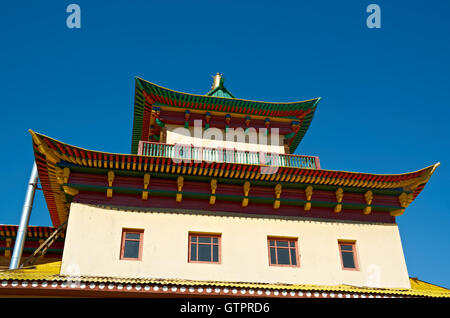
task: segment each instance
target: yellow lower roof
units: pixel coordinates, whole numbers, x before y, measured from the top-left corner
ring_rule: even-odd
[[[282,284],[247,283],[209,281],[199,281],[176,279],[135,278],[94,277],[83,276],[79,278],[81,282],[129,284],[147,284],[189,286],[212,286],[233,288],[249,288],[271,290],[302,291],[316,291],[339,292],[361,293],[383,295],[394,295],[410,297],[439,297],[450,298],[450,289],[445,288],[421,281],[416,278],[410,278],[411,289],[357,287],[343,284],[334,286],[314,285]],[[69,278],[60,274],[61,261],[57,261],[28,267],[20,269],[0,271],[0,282],[12,280],[19,281],[65,281]]]

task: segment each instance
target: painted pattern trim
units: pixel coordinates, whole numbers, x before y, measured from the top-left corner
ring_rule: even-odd
[[[61,292],[78,291],[102,291],[106,297],[114,292],[125,292],[151,295],[156,294],[164,294],[168,296],[178,294],[186,295],[219,296],[260,297],[331,298],[390,298],[413,297],[429,297],[450,298],[450,290],[410,278],[411,284],[414,288],[410,289],[389,289],[356,287],[347,285],[328,286],[310,285],[269,284],[257,283],[244,283],[166,279],[124,278],[98,277],[71,277],[58,275],[61,266],[61,262],[46,263],[33,267],[16,270],[0,272],[0,294],[6,294],[15,290],[27,290],[32,294],[34,289],[37,293],[46,290],[61,290]]]

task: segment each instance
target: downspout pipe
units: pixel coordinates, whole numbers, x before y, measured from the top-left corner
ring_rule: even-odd
[[[38,175],[36,163],[34,162],[27,189],[24,205],[23,205],[21,218],[18,230],[16,236],[13,253],[9,267],[10,270],[17,269],[19,266],[20,260],[22,256],[24,244],[26,239],[27,229],[33,204],[35,193],[37,187],[38,179]]]

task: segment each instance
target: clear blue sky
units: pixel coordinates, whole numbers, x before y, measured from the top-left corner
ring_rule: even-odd
[[[450,2],[444,0],[410,1],[262,1],[56,1],[8,1],[2,4],[0,12],[0,100],[3,120],[0,128],[2,137],[0,223],[18,224],[33,157],[28,128],[83,148],[123,153],[130,153],[133,109],[134,75],[178,91],[203,94],[210,89],[213,73],[224,73],[226,87],[237,97],[256,100],[287,102],[322,97],[312,124],[297,153],[320,156],[322,167],[329,169],[379,173],[400,173],[414,171],[438,162],[440,166],[418,198],[398,220],[409,276],[449,287],[450,198],[449,194],[450,164],[448,121],[450,114],[450,19]],[[31,218],[31,225],[50,225],[50,219],[40,191]],[[66,24],[66,6],[75,2],[81,6],[81,29],[67,29]],[[369,29],[366,25],[366,6],[376,2],[381,8],[381,29]]]

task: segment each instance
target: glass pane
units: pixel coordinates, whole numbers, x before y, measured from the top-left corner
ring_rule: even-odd
[[[292,248],[290,249],[291,253],[291,265],[297,265],[297,260],[296,262],[297,257],[296,256],[296,252],[295,248]]]
[[[195,244],[191,244],[191,255],[190,260],[192,261],[196,261],[197,259],[197,245]]]
[[[124,250],[123,257],[126,258],[139,258],[139,241],[127,241],[126,239],[124,246]]]
[[[355,264],[354,260],[353,253],[349,252],[343,252],[342,255],[342,259],[344,268],[355,268]]]
[[[216,237],[214,238],[213,239],[213,243],[218,244],[218,238]]]
[[[288,247],[288,242],[284,241],[277,241],[277,246],[280,247]]]
[[[269,243],[270,246],[275,246],[275,241],[274,240],[270,240]]]
[[[352,251],[352,245],[348,245],[347,243],[347,245],[341,244],[341,250],[344,251]]]
[[[199,239],[198,237],[199,243],[211,243],[211,237],[199,237]]]
[[[126,239],[134,239],[139,240],[140,238],[140,233],[126,233],[125,236]]]
[[[283,265],[290,265],[289,250],[290,249],[282,248],[281,249],[277,249],[278,264]]]
[[[290,242],[289,244],[291,248],[295,248],[295,242]]]
[[[216,246],[213,246],[213,260],[214,262],[218,262],[219,260],[219,249],[218,245],[214,245]]]
[[[211,245],[205,245],[201,244],[203,245],[198,245],[198,261],[211,261]]]
[[[191,236],[191,242],[197,242],[197,236]]]
[[[276,255],[275,248],[270,248],[270,263],[272,264],[276,264]]]

